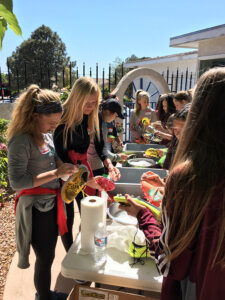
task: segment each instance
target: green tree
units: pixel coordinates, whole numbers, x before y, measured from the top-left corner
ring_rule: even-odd
[[[22,32],[17,20],[16,16],[13,13],[13,7],[12,0],[0,0],[0,51],[2,48],[2,42],[6,31],[8,27],[12,30],[18,35],[22,35]]]
[[[41,87],[48,88],[52,86],[52,84],[57,78],[58,82],[62,82],[59,77],[62,76],[62,71],[70,62],[70,57],[67,56],[66,47],[57,33],[52,31],[49,27],[43,25],[36,29],[31,35],[31,37],[26,40],[13,52],[11,57],[8,58],[8,62],[12,75],[12,83],[14,83],[14,88],[18,89],[17,82],[19,82],[19,88],[25,88],[32,83],[38,83]],[[75,63],[71,62],[72,66],[75,66]]]
[[[127,68],[124,68],[124,63],[140,60],[146,58],[146,57],[139,58],[134,54],[133,54],[129,57],[128,57],[124,60],[120,59],[122,58],[117,57],[114,61],[112,65],[112,77],[117,84],[121,78],[128,72],[131,70]]]

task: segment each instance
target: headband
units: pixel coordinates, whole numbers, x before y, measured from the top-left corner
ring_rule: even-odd
[[[63,108],[61,102],[56,101],[52,101],[48,103],[38,103],[34,105],[34,112],[38,113],[39,114],[47,114],[58,113],[63,111]]]

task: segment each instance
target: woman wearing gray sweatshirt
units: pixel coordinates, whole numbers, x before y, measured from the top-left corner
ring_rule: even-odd
[[[9,141],[8,146],[8,171],[10,183],[13,189],[17,191],[16,202],[16,242],[19,255],[18,267],[23,268],[29,268],[29,259],[30,245],[32,246],[36,256],[34,278],[34,282],[37,292],[34,298],[39,300],[62,299],[66,299],[67,295],[50,291],[51,275],[51,266],[54,260],[58,231],[62,235],[67,231],[66,222],[66,218],[60,193],[60,187],[58,178],[67,175],[72,175],[76,170],[75,166],[67,163],[63,164],[56,155],[51,135],[51,131],[55,129],[62,115],[62,106],[56,93],[48,90],[42,90],[36,85],[31,85],[26,92],[21,95],[12,116],[12,120],[8,129],[7,136]]]

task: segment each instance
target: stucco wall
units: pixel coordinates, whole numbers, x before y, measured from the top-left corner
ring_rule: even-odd
[[[151,64],[144,66],[147,67],[148,67],[160,73],[161,75],[164,71],[164,77],[166,74],[167,69],[169,69],[170,74],[173,72],[175,74],[178,68],[180,74],[181,72],[185,73],[188,67],[188,71],[194,73],[195,75],[196,69],[197,59],[191,59],[189,60],[184,60],[170,61],[159,63]]]
[[[198,55],[199,57],[204,56],[217,55],[221,54],[225,54],[225,40],[224,35],[223,37],[213,38],[215,39],[204,40],[199,42],[199,50]]]
[[[0,118],[5,118],[3,119],[9,120],[11,119],[11,115],[14,107],[15,105],[15,103],[0,103]]]

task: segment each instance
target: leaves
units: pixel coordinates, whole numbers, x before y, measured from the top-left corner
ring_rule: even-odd
[[[57,75],[57,85],[62,86],[62,69],[65,73],[65,85],[69,85],[69,78],[67,81],[67,75],[71,71],[67,68],[64,67],[69,64],[70,60],[66,52],[66,47],[57,33],[51,30],[48,26],[42,25],[34,31],[28,39],[23,41],[20,46],[18,46],[12,56],[8,57],[8,63],[11,71],[12,89],[16,89],[14,84],[18,75],[20,82],[20,89],[25,88],[32,83],[38,83],[43,88],[49,88],[54,81],[54,79]],[[25,67],[26,69],[26,81],[25,78]]]
[[[0,3],[4,5],[8,10],[12,12],[12,6],[13,8],[12,1],[13,0],[0,0]]]
[[[5,33],[5,32],[7,29],[7,23],[2,17],[0,20],[0,50],[2,47],[2,41],[4,37]]]
[[[5,32],[7,29],[7,24],[9,25],[10,29],[14,31],[14,33],[18,35],[22,35],[22,32],[15,15],[12,11],[12,0],[0,0],[0,50],[2,47],[2,43],[5,33]]]

